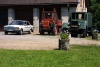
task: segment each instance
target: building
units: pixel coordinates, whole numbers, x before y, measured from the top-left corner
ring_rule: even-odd
[[[88,0],[0,0],[0,29],[3,29],[3,26],[9,24],[11,21],[16,20],[26,20],[30,21],[31,24],[35,26],[34,27],[35,31],[38,31],[39,27],[39,23],[41,18],[42,9],[45,8],[47,10],[53,10],[51,9],[56,8],[59,19],[62,19],[63,24],[64,22],[68,22],[69,14],[69,13],[74,12],[87,12],[88,4]]]

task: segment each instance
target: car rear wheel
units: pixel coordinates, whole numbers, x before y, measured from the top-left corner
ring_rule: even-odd
[[[33,32],[33,29],[31,29],[31,32]]]
[[[27,32],[29,33],[30,35],[32,31],[33,30],[31,30]]]

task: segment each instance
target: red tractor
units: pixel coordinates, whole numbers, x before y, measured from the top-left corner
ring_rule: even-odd
[[[42,19],[40,23],[39,30],[40,34],[43,35],[45,33],[43,32],[48,32],[48,34],[56,35],[61,27],[62,27],[62,21],[58,19],[57,13],[54,7],[53,11],[44,11],[44,10],[43,8],[42,15]]]

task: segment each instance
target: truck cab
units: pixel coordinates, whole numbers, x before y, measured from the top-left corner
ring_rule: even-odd
[[[70,26],[69,30],[71,34],[77,34],[75,35],[80,34],[84,37],[86,37],[87,33],[89,34],[92,33],[92,14],[85,12],[73,12],[75,13],[71,13],[70,16],[69,23],[70,21]]]

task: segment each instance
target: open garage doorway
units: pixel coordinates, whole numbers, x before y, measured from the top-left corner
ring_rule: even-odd
[[[15,11],[15,19],[18,20],[26,20],[29,21],[33,26],[33,9],[31,8],[16,8]]]
[[[0,9],[0,31],[3,30],[3,26],[8,24],[8,9]]]

